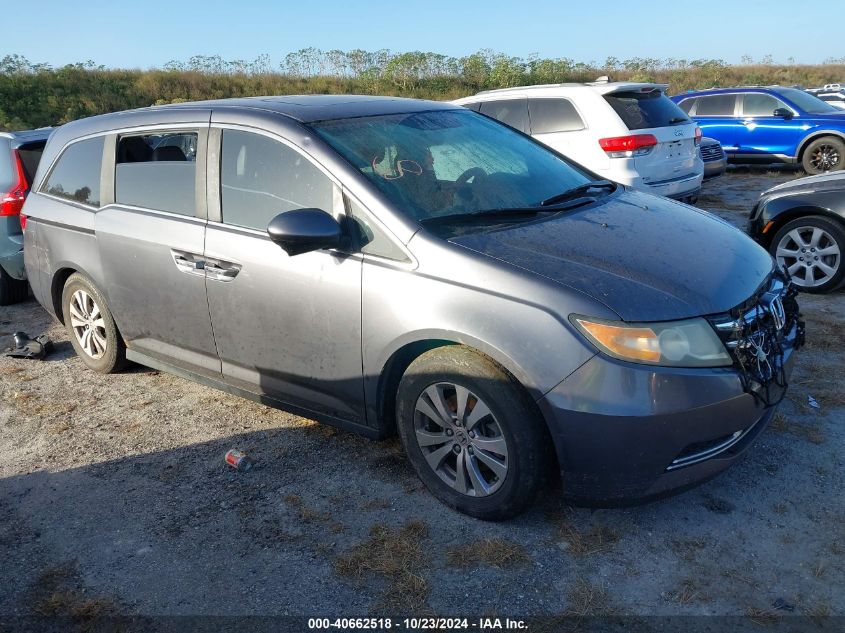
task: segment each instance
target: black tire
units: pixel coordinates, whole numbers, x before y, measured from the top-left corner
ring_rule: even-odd
[[[822,216],[805,216],[793,220],[784,225],[775,235],[770,245],[769,251],[777,260],[779,266],[789,267],[797,263],[800,268],[793,273],[793,280],[801,291],[820,294],[836,289],[842,282],[845,275],[845,263],[842,258],[845,253],[845,230],[842,224]],[[789,234],[797,230],[799,236],[811,236],[814,229],[820,229],[826,234],[821,245],[825,247],[833,243],[839,248],[839,256],[820,256],[808,248],[807,254],[800,251],[801,246]],[[834,268],[835,273],[829,275],[828,279],[821,281],[821,274],[829,274],[821,269],[810,273],[814,280],[818,279],[819,283],[806,281],[804,262],[798,260],[798,257],[811,257],[809,261],[817,266],[819,260],[830,268]],[[782,245],[792,250],[797,250],[796,257],[784,257],[778,256],[779,247],[786,237],[786,243]]]
[[[503,520],[517,515],[532,503],[543,481],[549,462],[550,441],[542,420],[532,400],[519,383],[495,362],[465,347],[447,346],[426,352],[411,363],[398,385],[396,411],[399,436],[415,471],[434,496],[447,505],[467,515],[486,520]],[[432,419],[417,411],[417,403],[427,389],[443,383],[457,385],[468,390],[466,423],[455,426],[445,444],[426,448],[430,453],[445,447],[454,453],[460,426],[467,435],[460,436],[466,443],[463,457],[475,465],[475,472],[485,471],[497,480],[489,494],[475,496],[474,490],[467,493],[460,492],[441,477],[428,462],[417,439],[418,424],[429,424]],[[507,456],[501,459],[507,462],[506,472],[500,480],[480,458],[479,453],[483,452],[475,442],[489,441],[492,435],[493,440],[506,442]],[[480,418],[475,427],[478,431],[469,432],[469,421],[479,401],[486,405],[492,415]],[[442,469],[448,469],[447,460],[462,457],[446,452]],[[452,468],[457,479],[458,461]]]
[[[0,306],[10,305],[22,302],[28,298],[29,290],[28,282],[25,280],[19,280],[12,277],[0,266]]]
[[[97,372],[106,374],[120,371],[126,364],[126,348],[103,295],[89,279],[80,273],[74,273],[67,278],[62,295],[62,313],[69,338],[77,354],[86,366]],[[99,315],[102,319],[102,325],[97,327],[101,338],[105,340],[105,348],[100,357],[95,357],[84,348],[77,332],[72,323],[71,301],[77,291],[81,291],[90,297],[99,309]]]
[[[833,171],[842,170],[845,166],[845,142],[835,136],[825,136],[812,140],[804,150],[802,156],[802,165],[805,172],[812,175]]]

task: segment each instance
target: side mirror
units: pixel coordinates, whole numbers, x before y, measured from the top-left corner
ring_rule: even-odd
[[[794,114],[789,108],[776,108],[773,113],[773,116],[782,118],[788,120],[793,118]]]
[[[322,249],[340,247],[342,232],[340,224],[328,213],[320,209],[312,208],[304,208],[281,213],[274,217],[268,225],[267,232],[271,240],[282,248],[291,256]]]

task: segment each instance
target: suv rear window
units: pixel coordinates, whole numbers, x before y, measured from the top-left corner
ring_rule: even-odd
[[[66,148],[56,163],[41,189],[42,192],[58,197],[96,207],[100,204],[101,167],[104,142],[104,137],[97,137],[76,142]]]
[[[480,113],[495,119],[509,126],[522,132],[528,132],[528,108],[527,99],[522,98],[518,99],[511,99],[487,101],[481,103]]]
[[[611,106],[629,130],[654,128],[672,125],[689,121],[689,116],[659,90],[655,89],[647,92],[631,91],[615,92],[603,95],[605,99]]]

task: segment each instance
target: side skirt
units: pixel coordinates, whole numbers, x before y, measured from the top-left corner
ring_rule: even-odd
[[[132,349],[126,349],[127,360],[158,370],[210,387],[272,407],[364,436],[370,439],[383,439],[383,434],[368,426],[310,410],[306,408],[288,403],[264,394],[259,394],[230,385],[222,380],[218,380],[175,366]]]

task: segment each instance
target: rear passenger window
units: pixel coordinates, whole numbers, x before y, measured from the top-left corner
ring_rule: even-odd
[[[334,184],[329,178],[299,152],[280,142],[262,135],[234,130],[223,130],[221,164],[221,195],[222,217],[224,223],[265,231],[273,217],[283,212],[303,208],[317,208],[332,214],[334,203]]]
[[[532,134],[538,134],[582,130],[585,126],[580,116],[571,102],[567,99],[546,98],[542,99],[529,99],[529,109]]]
[[[100,189],[101,171],[104,137],[99,137],[76,142],[67,147],[56,163],[41,190],[44,193],[94,207],[100,207]]]
[[[769,95],[760,93],[751,93],[743,95],[743,115],[748,117],[763,116],[773,116],[774,110],[781,107],[785,107],[785,105],[777,99]]]
[[[473,103],[469,103],[463,104],[463,107],[474,111],[479,112],[481,108],[481,102],[477,102]]]
[[[527,99],[508,99],[482,102],[480,112],[522,132],[528,132],[528,108]]]
[[[734,116],[735,95],[718,95],[706,96],[698,98],[695,116]]]
[[[115,203],[124,204],[190,216],[196,215],[196,152],[198,137],[197,132],[180,132],[142,135],[120,136],[116,150],[117,163],[115,171]]]

